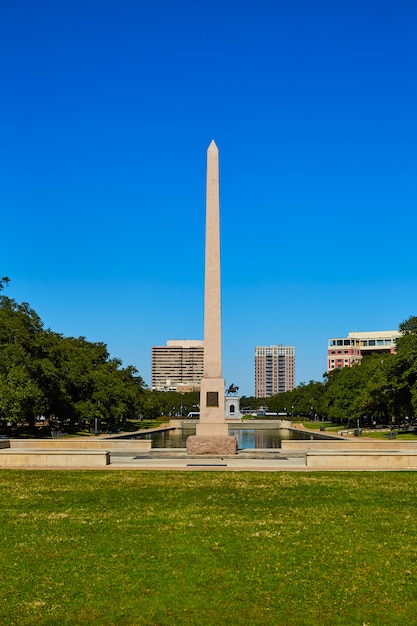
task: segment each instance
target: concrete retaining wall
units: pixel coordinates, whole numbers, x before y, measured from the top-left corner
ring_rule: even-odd
[[[32,467],[36,468],[55,467],[73,468],[78,467],[86,467],[90,468],[103,467],[110,464],[110,454],[108,451],[94,450],[85,451],[71,450],[50,450],[2,449],[0,452],[0,467],[5,468],[23,468]]]
[[[70,437],[72,438],[54,439],[11,439],[0,442],[0,448],[20,449],[33,450],[39,449],[46,450],[96,450],[123,451],[131,451],[133,452],[146,450],[150,450],[152,446],[152,440],[128,440],[98,439],[89,437],[81,438]],[[8,444],[3,446],[2,444]]]
[[[281,448],[283,452],[308,451],[328,451],[332,450],[337,451],[356,451],[360,450],[385,451],[415,450],[417,453],[417,441],[387,440],[368,439],[354,438],[356,439],[332,440],[285,440],[281,442]]]
[[[232,424],[227,420],[230,429],[239,429],[270,430],[288,430],[291,428],[292,424],[290,420],[267,420],[257,419],[255,420],[241,420],[237,423]]]
[[[335,452],[331,451],[327,452],[321,451],[306,453],[306,466],[310,468],[327,470],[342,469],[366,469],[370,470],[417,469],[417,451],[388,451],[363,450],[359,451],[345,451]]]
[[[249,420],[235,419],[228,417],[224,418],[230,429],[244,429],[267,430],[274,430],[281,429],[286,430],[291,428],[292,424],[291,420],[267,420],[257,419]],[[179,419],[175,420],[170,420],[169,425],[174,428],[185,429],[189,428],[190,429],[200,423],[199,420],[189,419],[184,419],[182,420]]]

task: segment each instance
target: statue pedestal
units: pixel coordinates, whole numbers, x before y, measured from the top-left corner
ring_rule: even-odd
[[[225,416],[226,420],[231,419],[241,420],[242,416],[240,409],[240,397],[236,396],[228,395],[225,398]]]
[[[237,439],[233,436],[227,436],[211,435],[205,434],[207,435],[193,435],[188,438],[186,443],[187,445],[187,451],[188,455],[217,455],[222,456],[231,455],[235,455],[237,451]]]

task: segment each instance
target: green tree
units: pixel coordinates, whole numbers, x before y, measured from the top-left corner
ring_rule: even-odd
[[[321,415],[323,411],[322,407],[323,383],[311,380],[309,383],[302,383],[292,390],[277,394],[269,398],[265,401],[270,411],[280,413],[285,412],[289,415],[293,414],[295,416],[300,414],[312,416]]]
[[[42,410],[45,398],[34,370],[34,364],[39,355],[39,347],[38,338],[43,332],[43,325],[38,315],[27,303],[18,304],[13,300],[1,295],[0,300],[0,415],[2,419],[14,423],[27,421],[33,427],[36,415]]]
[[[257,398],[253,396],[241,396],[240,401],[240,406],[241,408],[245,408],[253,410],[255,410],[260,406],[264,404],[265,404],[266,400]]]
[[[2,291],[6,285],[10,282],[10,279],[6,276],[4,276],[0,278],[0,291]]]
[[[402,340],[404,336],[412,334],[413,335],[417,335],[417,316],[411,316],[406,320],[399,325],[399,329],[403,336],[397,340],[397,344],[401,344]]]
[[[380,354],[372,354],[363,358],[360,365],[356,366],[360,375],[360,380],[355,394],[352,400],[351,409],[351,417],[355,419],[360,418],[366,418],[369,424],[376,422],[391,423],[395,421],[395,417],[397,413],[396,406],[396,398],[395,391],[391,375],[391,368],[394,357],[392,354]]]
[[[132,365],[122,369],[120,359],[110,359],[105,343],[89,343],[84,337],[74,338],[68,337],[62,339],[63,353],[63,359],[62,368],[66,393],[71,400],[70,411],[66,418],[75,421],[82,421],[92,424],[95,419],[106,420],[107,424],[115,425],[123,423],[128,419],[137,418],[141,410],[141,397],[144,391],[144,383],[137,371]]]
[[[322,403],[324,410],[328,417],[334,421],[348,421],[353,417],[352,412],[352,406],[358,393],[360,392],[364,384],[362,373],[361,365],[355,365],[352,367],[348,367],[331,371],[325,376],[326,380]]]
[[[73,426],[82,421],[91,422],[96,417],[105,419],[108,423],[116,424],[138,416],[145,384],[133,366],[122,368],[120,360],[110,358],[105,344],[88,342],[85,338],[67,338],[44,328],[41,319],[27,303],[19,304],[4,296],[0,296],[0,418],[13,423],[26,422],[33,428],[37,416],[43,415],[50,420],[56,419]]]
[[[397,411],[401,417],[408,417],[413,420],[417,415],[417,317],[412,316],[400,324],[399,329],[403,335],[397,339],[397,351],[393,360],[390,372],[390,378],[393,390],[395,394],[395,403]]]

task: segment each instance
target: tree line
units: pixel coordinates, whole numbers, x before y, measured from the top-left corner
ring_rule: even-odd
[[[85,337],[67,337],[45,328],[41,319],[28,303],[19,303],[1,294],[0,299],[0,423],[4,426],[28,425],[32,430],[39,419],[55,428],[63,427],[67,430],[90,428],[97,422],[110,428],[122,427],[129,420],[153,419],[162,416],[186,416],[188,412],[197,410],[199,400],[198,393],[179,394],[172,392],[166,393],[150,391],[134,366],[123,367],[120,359],[110,357],[105,343],[88,341]],[[4,276],[0,281],[0,289],[7,284],[8,279]]]
[[[67,337],[45,328],[41,319],[28,303],[20,303],[1,294],[0,299],[0,423],[12,425],[26,423],[32,428],[39,417],[52,423],[65,424],[66,428],[90,427],[96,419],[112,427],[123,425],[127,420],[154,419],[161,416],[172,417],[185,417],[189,412],[198,410],[199,396],[197,392],[184,394],[150,391],[134,366],[123,367],[120,359],[110,357],[105,343],[91,342],[84,337]],[[396,353],[376,353],[363,357],[360,364],[332,371],[323,375],[323,382],[315,381],[300,385],[293,390],[265,399],[241,397],[241,407],[256,408],[260,405],[267,405],[269,411],[313,418],[327,418],[341,423],[359,419],[364,423],[411,423],[417,418],[417,317],[411,317],[399,325],[401,335],[397,341]],[[0,290],[10,281],[6,276],[0,279]]]
[[[303,383],[293,390],[266,399],[242,398],[241,405],[252,407],[265,404],[270,412],[283,412],[293,416],[301,415],[313,419],[327,418],[338,423],[355,422],[359,419],[362,424],[411,424],[417,418],[417,317],[412,316],[398,326],[401,334],[397,341],[396,353],[374,353],[363,357],[360,364],[333,370],[323,375],[323,381],[310,381],[307,385]]]
[[[27,303],[20,303],[1,295],[0,300],[0,419],[10,424],[27,423],[31,428],[39,418],[51,421],[57,420],[68,425],[87,425],[97,418],[112,424],[119,424],[140,412],[144,383],[134,366],[122,367],[120,360],[110,358],[106,344],[89,342],[83,337],[67,337],[45,328],[39,316]]]

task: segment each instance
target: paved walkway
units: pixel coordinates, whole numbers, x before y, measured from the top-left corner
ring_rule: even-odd
[[[112,470],[124,469],[135,470],[163,470],[206,471],[292,471],[296,470],[307,471],[304,453],[283,454],[277,450],[241,450],[237,455],[224,457],[212,456],[188,456],[185,449],[155,449],[150,451],[136,454],[111,454],[111,464],[106,468]]]

